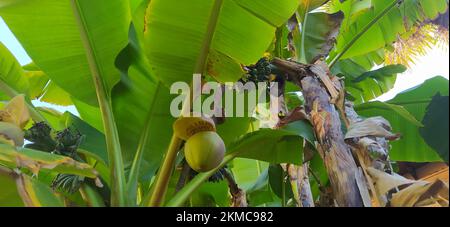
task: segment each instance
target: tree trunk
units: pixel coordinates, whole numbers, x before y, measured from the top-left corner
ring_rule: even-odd
[[[299,86],[302,90],[305,101],[305,109],[313,125],[317,140],[316,147],[324,161],[336,201],[338,206],[347,207],[360,207],[364,205],[360,190],[367,191],[367,187],[359,186],[357,182],[359,170],[354,160],[351,152],[344,140],[344,136],[341,129],[341,121],[337,110],[332,102],[336,102],[335,97],[331,89],[337,89],[334,87],[330,88],[330,79],[327,74],[328,82],[322,75],[318,75],[311,70],[312,65],[307,65],[278,59],[274,59],[272,63],[280,70],[287,74],[289,80]]]

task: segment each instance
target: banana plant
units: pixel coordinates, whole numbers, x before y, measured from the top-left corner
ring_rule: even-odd
[[[398,74],[406,70],[406,66],[384,64],[387,53],[393,49],[398,37],[407,39],[416,25],[428,23],[448,10],[448,1],[402,0],[263,0],[108,0],[10,0],[0,3],[0,15],[34,63],[21,66],[4,44],[0,43],[0,99],[5,102],[0,105],[0,185],[0,206],[384,206],[388,204],[386,192],[374,186],[378,179],[390,179],[393,173],[392,163],[398,161],[421,162],[448,162],[448,144],[440,144],[435,138],[449,132],[444,127],[434,130],[436,119],[449,114],[436,106],[448,99],[448,81],[441,77],[432,78],[419,87],[404,92],[388,102],[372,101],[393,88]],[[248,81],[269,83],[275,81],[283,84],[279,97],[284,113],[266,113],[259,107],[246,111],[253,113],[242,117],[193,118],[209,128],[208,136],[194,138],[197,134],[186,136],[179,133],[185,119],[173,117],[170,112],[171,102],[178,97],[169,90],[175,82],[193,83],[193,74],[202,74],[202,83],[214,81],[224,84],[228,82]],[[78,115],[34,105],[34,100],[76,108]],[[221,157],[205,158],[199,153],[203,146],[219,147]],[[207,167],[192,164],[198,160],[206,160]],[[431,200],[418,201],[413,205],[429,205]],[[182,111],[191,112],[189,104]]]

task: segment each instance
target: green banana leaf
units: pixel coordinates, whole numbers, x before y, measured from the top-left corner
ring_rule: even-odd
[[[8,100],[15,96],[19,93],[23,93],[25,94],[28,90],[30,86],[28,79],[24,76],[24,72],[22,68],[16,59],[6,47],[0,41],[0,100]]]
[[[146,13],[146,28],[144,32],[146,53],[154,74],[166,85],[170,85],[174,82],[181,81],[189,82],[191,80],[195,65],[206,36],[214,35],[210,50],[234,60],[236,65],[240,63],[246,65],[252,64],[262,57],[274,38],[276,28],[285,23],[294,13],[298,6],[298,0],[287,0],[283,1],[271,0],[260,1],[256,0],[229,0],[223,1],[215,31],[211,34],[206,34],[210,13],[215,1],[205,0],[180,1],[176,0],[151,0]]]
[[[396,80],[397,74],[404,72],[407,69],[402,65],[388,65],[375,70],[368,70],[350,59],[345,59],[338,62],[332,69],[332,73],[336,75],[340,75],[344,77],[346,91],[351,95],[351,99],[354,103],[358,104],[372,100],[384,94],[393,88]]]
[[[428,0],[408,0],[404,1],[392,0],[373,0],[369,1],[349,0],[345,1],[333,0],[332,11],[342,10],[347,18],[343,23],[340,30],[340,34],[337,39],[336,49],[332,55],[333,56],[342,51],[363,28],[377,17],[388,6],[395,2],[401,2],[392,8],[389,12],[362,35],[350,48],[342,57],[342,59],[363,55],[382,48],[396,40],[397,36],[405,32],[413,24],[428,19],[432,19],[440,13],[444,13],[448,7],[448,2],[444,0],[426,1]]]
[[[308,12],[302,19],[303,22],[301,28],[297,25],[293,31],[291,31],[292,37],[292,44],[295,48],[297,61],[304,63],[314,63],[313,61],[320,59],[320,57],[326,57],[333,48],[336,37],[338,34],[341,23],[344,17],[341,12],[330,14],[323,12]]]
[[[424,140],[420,134],[421,127],[413,123],[397,111],[391,108],[387,108],[379,103],[367,103],[359,106],[355,106],[355,110],[362,116],[366,117],[381,116],[389,121],[394,131],[402,135],[398,141],[391,141],[390,159],[398,161],[419,162],[438,162],[442,160],[436,151],[429,146]],[[387,101],[388,105],[402,106],[406,110],[416,119],[421,122],[424,117],[427,107],[433,98],[438,92],[442,95],[448,96],[449,92],[448,80],[442,77],[438,76],[431,79],[427,80],[422,84],[398,94],[395,98]]]
[[[424,127],[420,129],[420,133],[423,138],[428,145],[437,151],[441,158],[447,163],[449,163],[449,121],[449,108],[441,108],[449,106],[449,96],[441,96],[440,94],[436,94],[430,103],[427,107],[427,111],[422,121],[424,125]]]
[[[107,89],[110,90],[119,81],[119,72],[114,66],[115,57],[127,42],[128,27],[130,22],[129,5],[127,1],[89,0],[70,1],[50,0],[30,0],[26,1],[16,0],[0,4],[0,15],[23,46],[36,65],[40,68],[60,87],[76,98],[92,105],[98,105],[90,67],[96,67]],[[87,52],[94,56],[95,66],[88,63]],[[89,40],[81,40],[80,30],[87,34]],[[79,14],[82,21],[77,21],[74,13]]]
[[[314,135],[311,126],[305,122],[301,121],[297,121],[289,124],[287,127],[278,130],[266,129],[261,129],[257,131],[249,133],[230,145],[228,148],[227,154],[237,153],[236,157],[247,158],[276,164],[285,163],[289,163],[301,165],[303,155],[303,139],[311,143],[314,141]]]

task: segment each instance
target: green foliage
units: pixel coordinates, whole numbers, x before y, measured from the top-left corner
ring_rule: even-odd
[[[98,105],[93,82],[86,54],[86,48],[80,35],[80,30],[74,15],[74,11],[79,11],[84,23],[83,29],[89,34],[89,41],[92,46],[101,75],[109,91],[119,79],[119,72],[114,66],[114,58],[125,45],[130,17],[128,10],[128,3],[124,1],[111,2],[106,0],[94,1],[86,0],[78,1],[73,6],[70,1],[46,0],[33,0],[31,1],[10,1],[0,7],[0,14],[37,66],[47,73],[53,82],[78,99],[93,105]]]
[[[269,205],[276,206],[280,206],[281,204],[281,199],[277,196],[273,192],[269,183],[268,167],[261,174],[255,176],[256,179],[253,184],[250,188],[246,190],[248,202],[251,207],[264,206]]]
[[[229,146],[227,152],[228,154],[237,153],[237,157],[248,158],[272,163],[276,164],[283,163],[301,164],[302,162],[303,138],[309,141],[313,141],[314,139],[312,130],[307,123],[298,121],[291,124],[291,126],[284,129],[277,130],[267,129],[261,129],[255,132],[250,133],[244,136],[239,140]]]
[[[163,0],[152,0],[148,7],[146,17],[145,47],[148,60],[153,67],[153,72],[167,85],[177,81],[190,81],[195,67],[204,38],[210,34],[205,34],[208,21],[214,1],[195,0],[191,1]],[[276,28],[282,25],[295,11],[299,2],[295,0],[288,0],[281,2],[273,0],[265,1],[255,1],[251,0],[239,1],[232,1],[224,1],[221,8],[217,26],[214,32],[211,49],[227,56],[234,60],[235,64],[241,64],[248,65],[256,62],[270,45],[274,37]]]
[[[428,106],[427,106],[425,115],[422,121],[424,127],[419,129],[421,135],[427,144],[434,149],[445,162],[449,163],[449,121],[449,108],[445,108],[449,106],[449,96],[441,96],[438,92],[432,99]]]
[[[306,63],[321,59],[331,62],[332,73],[344,77],[348,99],[356,103],[355,109],[364,117],[382,116],[389,120],[394,131],[402,134],[402,139],[392,142],[390,158],[397,161],[428,162],[445,160],[448,164],[448,109],[441,106],[448,106],[448,81],[438,76],[417,87],[401,93],[388,102],[371,101],[392,89],[398,75],[406,70],[403,65],[383,65],[386,51],[399,36],[407,38],[416,24],[434,18],[448,8],[448,0],[427,1],[423,0],[332,0],[320,9],[326,0],[219,0],[215,1],[199,0],[126,0],[122,1],[92,0],[65,1],[51,0],[10,0],[0,4],[0,14],[34,62],[22,67],[4,45],[0,43],[0,101],[7,100],[19,94],[25,94],[27,101],[35,99],[58,105],[75,105],[80,117],[46,108],[36,109],[27,103],[35,124],[26,126],[25,137],[29,142],[23,148],[0,144],[0,206],[63,206],[62,202],[49,186],[62,192],[64,198],[78,205],[146,205],[155,187],[155,174],[162,169],[162,160],[170,143],[174,119],[168,111],[174,97],[167,88],[175,81],[191,82],[192,73],[204,73],[205,81],[236,82],[245,74],[243,65],[248,65],[246,81],[278,81],[281,77],[270,66],[265,53]],[[163,176],[170,180],[165,203],[170,206],[230,206],[228,182],[222,178],[225,165],[231,171],[239,187],[245,191],[250,206],[286,206],[293,196],[292,188],[280,163],[303,164],[303,147],[315,144],[314,131],[307,121],[296,121],[280,129],[258,128],[252,116],[227,118],[216,127],[227,148],[226,157],[219,167],[208,172],[195,174],[180,191],[175,192],[180,173],[177,168],[172,175]],[[316,154],[310,162],[312,191],[316,200],[329,181],[321,157]],[[287,106],[291,109],[302,104],[299,88],[287,83],[286,90]],[[95,186],[98,175],[108,185],[101,189]],[[218,25],[210,26],[216,17]],[[184,158],[181,152],[176,160]]]
[[[23,174],[13,172],[0,166],[0,182],[2,186],[2,192],[0,195],[0,206],[5,206],[20,207],[24,206],[53,207],[62,207],[63,203],[49,187],[36,179]]]
[[[0,206],[20,207],[24,206],[24,204],[21,197],[17,190],[16,182],[15,180],[11,175],[12,171],[0,166],[0,185],[2,185],[2,187],[0,195]]]
[[[375,70],[366,69],[364,67],[352,60],[345,59],[338,62],[332,70],[333,74],[344,76],[345,87],[350,96],[350,99],[357,104],[367,102],[378,97],[392,89],[395,83],[397,74],[404,72],[407,69],[402,65],[388,65]]]
[[[396,97],[386,102],[387,105],[379,103],[374,104],[368,103],[354,108],[361,115],[367,117],[378,116],[382,116],[390,122],[394,132],[400,133],[402,137],[400,140],[391,142],[392,148],[390,152],[390,159],[398,161],[421,162],[434,162],[442,160],[433,148],[427,145],[419,132],[421,125],[411,124],[411,118],[405,115],[403,109],[396,106],[394,110],[391,105],[401,106],[413,116],[418,121],[422,121],[426,113],[426,109],[432,99],[438,92],[442,95],[448,96],[449,90],[447,79],[438,76],[428,80],[422,84],[398,94]]]
[[[269,182],[270,186],[275,195],[282,199],[283,206],[286,205],[287,200],[293,198],[293,192],[288,178],[287,175],[283,169],[280,165],[272,165],[268,168]]]
[[[24,93],[28,90],[29,86],[29,81],[25,78],[24,73],[20,65],[14,57],[6,47],[0,42],[0,80],[1,94],[2,100],[6,100],[3,95],[5,95],[10,98],[14,97],[18,93]]]
[[[334,46],[334,42],[338,33],[344,15],[340,12],[332,14],[321,12],[311,12],[306,14],[300,21],[304,21],[301,26],[301,31],[297,23],[291,34],[291,44],[295,49],[295,57],[299,62],[306,63],[312,63],[321,58],[325,58]]]

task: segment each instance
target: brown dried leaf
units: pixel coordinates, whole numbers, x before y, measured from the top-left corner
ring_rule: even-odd
[[[366,181],[361,167],[359,167],[356,171],[355,175],[356,179],[356,182],[362,199],[365,207],[371,207],[372,205],[371,198],[368,190]]]
[[[30,114],[29,113],[28,108],[26,105],[25,96],[23,95],[18,95],[10,100],[9,103],[5,106],[3,110],[0,110],[0,121],[7,122],[14,124],[21,128],[24,128],[28,122],[30,118]]]
[[[389,122],[385,119],[381,117],[372,117],[366,119],[362,121],[351,124],[345,136],[345,139],[358,138],[369,136],[381,137],[389,139],[398,138],[398,135],[391,133],[391,127]]]
[[[12,123],[4,122],[0,122],[0,143],[11,144],[9,145],[18,146],[22,146],[24,143],[24,134],[22,130],[19,127]]]
[[[437,202],[442,206],[448,206],[449,190],[448,185],[438,178],[437,180],[432,183],[420,181],[418,181],[404,189],[392,195],[391,206],[396,207],[403,207],[426,206],[435,206]]]
[[[368,174],[372,177],[376,191],[377,191],[378,195],[384,195],[392,189],[402,185],[415,183],[417,181],[410,180],[403,177],[399,175],[391,175],[382,171],[376,169],[372,167],[368,167],[367,170]]]
[[[336,101],[339,97],[339,92],[330,78],[331,73],[330,72],[328,67],[326,63],[322,61],[317,61],[315,64],[310,67],[310,69],[322,82],[326,88],[331,97],[331,103],[335,103]]]

